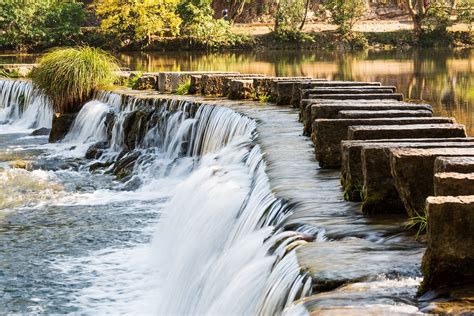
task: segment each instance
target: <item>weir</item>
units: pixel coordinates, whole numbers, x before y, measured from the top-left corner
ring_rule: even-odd
[[[419,265],[424,249],[405,229],[406,216],[395,215],[379,218],[363,217],[357,204],[344,201],[339,171],[318,167],[311,138],[301,136],[303,129],[298,120],[298,109],[228,99],[165,95],[150,91],[119,90],[100,91],[78,113],[64,138],[57,144],[38,143],[33,146],[48,164],[26,167],[23,177],[38,176],[38,168],[50,174],[42,181],[58,183],[58,200],[32,206],[39,213],[28,215],[34,222],[44,209],[59,222],[64,220],[58,208],[83,219],[82,210],[101,210],[100,217],[128,236],[101,242],[103,230],[89,227],[93,252],[72,243],[68,247],[80,249],[54,262],[52,272],[38,281],[44,287],[52,276],[66,279],[64,284],[47,285],[57,293],[73,286],[74,290],[57,298],[66,307],[58,310],[32,300],[27,304],[16,304],[20,289],[4,301],[7,312],[55,312],[177,314],[291,315],[318,312],[367,311],[372,312],[417,313],[421,305],[415,298],[421,275]],[[18,125],[25,134],[38,127],[49,128],[52,116],[48,100],[37,93],[27,81],[0,81],[0,108],[9,120],[3,121],[7,131],[28,116],[28,124]],[[284,88],[302,92],[298,87],[299,81],[277,80],[273,87],[281,102]],[[354,90],[348,82],[315,82],[316,86],[347,87]],[[13,263],[16,259],[5,243],[0,254],[7,253],[6,261]],[[353,85],[370,89],[381,84],[360,82]],[[9,267],[5,274],[8,281],[17,272]],[[417,106],[426,112],[423,116],[430,116],[429,106]],[[39,256],[40,267],[50,261],[45,257]],[[362,104],[369,118],[370,102]],[[22,219],[15,212],[10,219],[14,222]],[[35,109],[36,116],[26,115],[29,109]],[[415,118],[414,123],[433,119]],[[33,289],[33,293],[41,298],[41,291]],[[217,74],[218,80],[227,78],[224,74]],[[392,103],[381,101],[384,109]],[[50,162],[62,160],[61,167]],[[44,232],[45,239],[55,238]],[[440,117],[440,122],[453,122]],[[287,101],[299,98],[286,96]],[[45,184],[47,193],[52,189]],[[59,245],[66,241],[55,240]],[[12,175],[9,168],[5,174]]]

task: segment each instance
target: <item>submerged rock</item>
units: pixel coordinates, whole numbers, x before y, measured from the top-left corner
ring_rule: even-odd
[[[137,159],[140,157],[140,152],[135,151],[133,152],[128,152],[120,155],[116,162],[113,168],[112,173],[120,180],[126,179],[132,172]]]
[[[89,147],[89,148],[86,153],[85,156],[86,159],[98,159],[102,154],[105,149],[108,148],[109,144],[107,141],[101,141],[103,142],[98,142]]]
[[[59,141],[63,139],[68,132],[73,122],[77,115],[77,113],[56,113],[53,117],[52,127],[50,132],[49,139],[49,143],[54,143]]]
[[[38,129],[37,129],[32,132],[31,135],[34,136],[40,136],[49,135],[49,134],[51,130],[52,129],[50,129],[43,127]]]

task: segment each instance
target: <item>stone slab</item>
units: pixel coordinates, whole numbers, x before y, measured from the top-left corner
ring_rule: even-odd
[[[363,203],[361,207],[363,213],[368,214],[391,213],[406,213],[406,207],[400,197],[392,172],[390,162],[390,154],[392,149],[400,148],[409,149],[441,149],[452,148],[456,149],[461,148],[474,150],[474,143],[472,137],[471,139],[461,140],[451,142],[447,141],[441,142],[424,142],[410,144],[408,143],[402,144],[396,143],[365,146],[360,149],[360,154],[359,158],[361,162],[362,176],[362,189]],[[350,173],[352,177],[350,184],[352,184],[352,178],[356,181],[360,180],[356,164],[353,164]]]
[[[434,173],[445,172],[469,173],[474,173],[474,157],[439,157],[435,159]]]
[[[390,163],[387,154],[380,151],[387,148],[403,148],[407,147],[414,148],[428,148],[448,146],[459,146],[459,143],[471,143],[474,147],[474,138],[422,138],[418,139],[402,139],[392,140],[388,139],[378,140],[347,140],[341,142],[341,182],[347,194],[346,199],[353,201],[360,201],[361,192],[367,196],[367,192],[362,191],[364,183],[364,176],[363,169],[368,168],[369,173],[374,166],[378,174],[381,178],[375,181],[371,181],[371,183],[379,183],[392,179],[390,171]],[[366,148],[371,148],[374,152],[375,158],[370,157],[368,162],[377,161],[377,163],[368,165],[362,164],[362,150]],[[398,194],[392,182],[391,188],[398,199]],[[375,194],[370,191],[371,195]],[[379,164],[382,167],[378,168]]]
[[[408,214],[412,216],[423,211],[425,204],[425,199],[434,194],[434,185],[433,181],[434,175],[434,164],[436,157],[443,156],[474,156],[474,148],[438,148],[434,149],[390,149],[390,165],[396,188]]]
[[[461,124],[443,124],[441,125],[436,123],[434,124],[422,124],[415,126],[396,125],[376,126],[360,125],[350,126],[347,131],[347,139],[352,140],[388,139],[417,138],[439,138],[466,137],[465,127]]]
[[[229,99],[251,99],[253,96],[254,91],[253,88],[253,80],[244,80],[238,79],[240,80],[232,80],[230,83],[228,95]]]
[[[428,213],[427,249],[423,257],[422,264],[423,282],[421,288],[422,292],[448,287],[452,287],[461,285],[474,283],[474,195],[469,196],[428,197],[426,201],[426,209]]]
[[[371,110],[360,111],[354,110],[356,111],[339,111],[338,118],[384,118],[407,117],[432,117],[432,112],[428,110],[375,110],[371,111]]]
[[[355,102],[351,100],[350,102],[346,101],[340,102],[327,102],[315,104],[313,102],[307,105],[304,111],[301,112],[301,120],[304,124],[304,131],[305,135],[310,136],[312,129],[312,124],[315,119],[332,118],[338,118],[339,112],[344,110],[373,111],[396,110],[419,110],[432,111],[432,107],[430,105],[422,104],[417,104],[388,100],[364,100],[363,102],[359,101]],[[337,101],[336,99],[331,101]]]
[[[205,74],[201,76],[201,80],[200,84],[201,88],[201,93],[204,95],[224,96],[224,80],[227,78],[233,78],[238,79],[236,78],[251,77],[265,77],[264,75],[258,74],[229,74],[231,75],[223,74]]]
[[[310,95],[323,94],[356,94],[379,93],[392,93],[396,92],[396,87],[392,86],[347,86],[345,87],[320,87],[308,89],[301,90],[300,95],[301,99],[307,99]]]
[[[340,93],[342,94],[310,94],[309,97],[311,99],[325,99],[348,100],[383,100],[385,99],[402,101],[404,98],[403,94],[399,93],[392,93],[388,94],[378,93],[354,94]]]
[[[312,138],[315,145],[316,153],[316,158],[319,162],[320,166],[324,168],[339,168],[341,163],[341,149],[340,145],[342,140],[347,140],[348,130],[350,126],[359,125],[406,125],[413,124],[417,125],[422,124],[452,124],[456,121],[452,118],[438,117],[425,118],[412,118],[360,119],[317,119],[313,121]],[[451,137],[462,137],[466,134],[459,133]],[[457,126],[458,129],[462,127]]]
[[[157,90],[163,93],[168,92],[175,92],[178,86],[190,79],[192,75],[217,74],[238,74],[238,72],[230,72],[208,71],[181,71],[177,72],[160,72],[155,74],[157,77]]]
[[[474,195],[474,173],[467,173],[445,172],[440,173],[435,173],[434,178],[434,196],[453,196]]]

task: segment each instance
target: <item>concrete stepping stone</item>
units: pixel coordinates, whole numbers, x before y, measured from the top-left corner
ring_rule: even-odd
[[[427,249],[423,257],[422,264],[423,280],[421,288],[422,292],[466,284],[474,284],[474,236],[473,232],[474,228],[474,195],[470,196],[446,196],[428,197],[426,201],[426,208],[428,216]]]
[[[384,118],[405,117],[432,117],[432,112],[428,110],[368,110],[363,110],[361,111],[356,110],[352,111],[339,111],[338,118],[350,118],[348,119],[357,118]]]
[[[378,93],[354,94],[340,93],[342,94],[310,94],[309,97],[311,99],[325,99],[348,100],[361,100],[359,99],[366,100],[381,100],[386,99],[402,101],[404,99],[403,94],[399,93],[392,93],[388,94]]]
[[[474,173],[474,157],[439,157],[435,161],[434,173],[446,172],[469,173]]]
[[[434,196],[453,196],[474,195],[474,173],[467,173],[445,172],[440,173],[435,173],[434,178]]]
[[[265,77],[265,75],[259,74],[205,74],[201,76],[200,82],[201,92],[204,95],[222,96],[224,92],[224,80],[227,78],[232,78],[236,79],[246,77],[244,78],[253,77]]]
[[[390,165],[396,188],[409,216],[413,216],[422,212],[425,206],[426,197],[434,195],[434,164],[436,157],[443,156],[474,156],[474,148],[463,148],[460,145],[460,148],[445,148],[423,149],[390,149]]]
[[[392,149],[400,148],[409,149],[433,149],[462,148],[474,150],[474,145],[473,138],[465,141],[455,141],[451,142],[447,141],[441,142],[419,142],[400,144],[396,143],[365,146],[360,149],[360,155],[362,174],[362,191],[363,203],[361,207],[362,212],[366,214],[395,213],[406,213],[406,207],[400,197],[392,172],[390,162],[390,154]],[[360,177],[355,166],[351,166],[350,176],[355,175],[347,184],[357,188],[361,187],[354,183],[352,179],[359,181]]]
[[[343,93],[350,94],[382,93],[392,93],[396,92],[396,86],[360,86],[354,85],[356,86],[332,87],[320,87],[308,89],[301,90],[300,95],[300,99],[307,99],[310,95],[321,94],[339,94]]]
[[[412,138],[421,138],[466,137],[465,127],[461,124],[422,124],[415,126],[398,125],[376,126],[357,125],[349,127],[347,133],[347,139],[352,140],[386,139],[398,139],[403,138],[407,139]]]
[[[230,81],[230,84],[227,95],[228,95],[229,99],[249,99],[253,98],[254,93],[253,84],[253,80],[244,80],[238,79],[240,80],[234,80]]]
[[[345,196],[347,200],[354,201],[362,201],[361,195],[370,196],[382,196],[386,199],[393,196],[398,199],[398,195],[391,176],[388,149],[393,148],[424,148],[455,147],[462,143],[465,145],[471,144],[474,148],[474,138],[423,138],[419,139],[405,139],[359,140],[349,140],[341,142],[341,183],[345,190]],[[392,195],[385,195],[377,191],[363,191],[364,183],[364,168],[370,179],[369,183],[374,183],[373,189],[387,191],[385,183],[389,183],[388,187],[391,188]],[[366,151],[364,165],[362,162],[362,151],[366,149],[371,149]],[[373,188],[370,184],[367,189]],[[386,211],[385,206],[381,210]]]
[[[402,125],[437,124],[455,124],[454,118],[438,117],[420,117],[418,118],[395,118],[355,119],[317,119],[313,121],[312,138],[315,145],[316,157],[321,167],[326,168],[339,168],[341,164],[341,140],[348,140],[348,130],[350,126],[363,125]],[[452,129],[458,131],[450,137],[466,137],[463,126],[456,125]],[[446,133],[439,137],[446,137],[451,133]],[[447,128],[447,125],[441,127],[439,128]]]
[[[157,75],[158,84],[157,82],[157,90],[163,93],[166,92],[176,92],[176,89],[182,84],[191,79],[191,76],[196,75],[201,75],[208,74],[206,75],[218,74],[222,74],[229,75],[240,74],[237,72],[233,72],[205,71],[182,71],[178,72],[159,72]]]

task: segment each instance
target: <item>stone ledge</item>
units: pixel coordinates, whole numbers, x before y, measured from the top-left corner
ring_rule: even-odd
[[[474,157],[438,157],[435,162],[435,173],[442,172],[447,172],[468,173],[474,173]]]
[[[455,196],[474,195],[474,173],[467,173],[445,172],[440,173],[435,173],[434,178],[434,192],[435,196]]]
[[[384,118],[407,117],[432,117],[432,112],[428,110],[354,110],[350,111],[344,110],[338,112],[338,118]]]

